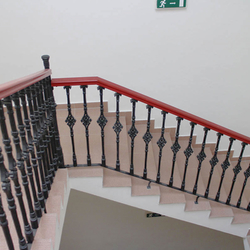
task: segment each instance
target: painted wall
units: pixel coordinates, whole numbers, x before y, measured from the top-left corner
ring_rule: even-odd
[[[74,190],[71,190],[69,201],[67,208],[65,220],[61,239],[60,250],[77,249],[101,250],[118,249],[129,249],[133,250],[146,249],[170,250],[174,249],[183,250],[213,249],[216,250],[239,249],[244,249],[242,238],[223,233],[167,217],[150,218],[146,218],[146,211],[85,193]]]
[[[244,134],[250,135],[249,93],[250,79],[249,61],[250,55],[250,17],[249,13],[250,1],[246,0],[231,1],[225,0],[187,0],[187,8],[182,9],[156,10],[156,0],[128,0],[124,1],[110,0],[103,1],[99,0],[74,0],[70,1],[60,0],[49,0],[37,1],[25,0],[19,1],[1,1],[0,8],[1,23],[0,28],[1,40],[0,83],[8,81],[42,69],[41,54],[47,54],[51,55],[51,67],[53,71],[53,77],[86,76],[99,76],[150,96],[230,128]],[[57,101],[64,102],[64,94],[57,90]],[[79,101],[75,96],[74,101]]]

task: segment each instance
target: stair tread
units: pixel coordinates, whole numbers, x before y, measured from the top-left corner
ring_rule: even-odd
[[[203,198],[199,198],[198,201],[198,205],[196,202],[195,204],[196,198],[194,195],[189,194],[185,194],[186,202],[185,210],[186,212],[191,211],[200,211],[211,210],[211,207],[209,201]]]
[[[122,173],[114,171],[115,170],[105,169],[107,168],[103,169],[104,174],[103,177],[103,186],[106,187],[131,187],[132,183],[131,182],[131,177]]]
[[[62,197],[62,201],[64,201],[65,189],[65,185],[66,185],[64,181],[56,181],[55,183],[54,181],[51,187],[51,189],[49,193],[49,197],[60,196]]]
[[[90,177],[102,177],[103,175],[103,169],[102,167],[90,166],[89,167],[85,167],[69,168],[68,171],[69,177],[72,178]]]
[[[160,195],[160,189],[158,185],[154,183],[152,183],[150,184],[151,188],[149,189],[147,188],[148,186],[149,181],[148,181],[134,177],[131,178],[132,180],[131,195],[134,196],[147,196],[156,195]]]
[[[232,208],[223,204],[217,203],[219,202],[210,201],[211,210],[210,217],[210,218],[227,217],[233,217],[234,215]]]
[[[49,200],[48,198],[46,204],[46,209],[48,214],[52,213],[56,213],[58,218],[59,223],[60,221],[60,217],[62,206],[62,197],[59,195],[52,195],[54,196],[50,196]]]
[[[250,223],[250,213],[247,211],[241,210],[236,208],[232,208],[234,214],[234,218],[233,219],[232,224],[241,224]]]
[[[35,240],[42,239],[51,240],[53,246],[54,246],[56,234],[57,222],[57,214],[55,213],[51,214],[44,214],[41,219],[39,226],[39,230],[37,230],[37,232],[35,236]]]
[[[160,187],[160,204],[170,204],[185,203],[186,201],[185,195],[184,193],[179,191],[172,188],[161,186]]]
[[[35,239],[32,244],[31,249],[32,250],[53,250],[53,248],[52,243],[50,239]]]

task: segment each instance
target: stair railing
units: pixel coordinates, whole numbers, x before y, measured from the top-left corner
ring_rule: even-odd
[[[238,133],[154,99],[98,77],[86,77],[51,79],[51,71],[49,67],[49,56],[43,56],[44,70],[23,78],[0,85],[0,120],[1,134],[3,143],[0,148],[0,169],[2,188],[0,195],[0,223],[9,249],[14,249],[12,235],[7,222],[13,220],[20,249],[28,249],[28,244],[32,243],[35,231],[39,225],[39,219],[46,210],[46,203],[57,169],[65,166],[60,141],[56,116],[56,106],[52,87],[64,86],[66,93],[68,115],[65,122],[69,125],[72,148],[72,166],[78,166],[75,148],[75,140],[74,127],[76,120],[72,113],[70,96],[71,86],[80,86],[83,97],[83,114],[81,122],[85,128],[86,148],[86,166],[99,165],[132,176],[146,180],[150,183],[155,183],[211,200],[250,211],[250,203],[242,207],[242,198],[248,199],[249,195],[244,196],[249,189],[247,182],[250,175],[250,167],[241,168],[246,147],[250,142],[250,138]],[[100,127],[101,145],[100,162],[93,163],[91,157],[89,127],[92,121],[88,111],[87,94],[87,87],[91,85],[96,85],[99,93],[100,107],[100,114],[97,122]],[[114,92],[116,107],[115,113],[116,117],[113,129],[116,136],[116,147],[114,167],[108,166],[106,162],[105,130],[108,120],[105,116],[104,99],[105,88]],[[122,170],[120,159],[120,134],[123,128],[120,117],[120,102],[124,95],[131,99],[131,124],[128,134],[130,138],[130,166],[129,171]],[[148,167],[148,151],[153,137],[151,131],[154,129],[151,122],[152,108],[160,110],[162,117],[162,123],[159,134],[159,138],[156,143],[159,148],[157,171],[155,178],[149,178]],[[144,103],[147,111],[145,133],[142,137],[145,147],[145,156],[143,160],[143,171],[139,174],[135,173],[136,168],[135,155],[136,151],[135,142],[139,140],[136,117],[136,113],[138,102]],[[170,147],[173,153],[168,181],[162,181],[163,167],[165,163],[162,159],[164,155],[164,150],[169,143],[166,139],[167,123],[167,118],[169,114],[176,116],[176,127],[172,136],[173,143]],[[204,131],[202,142],[199,146],[199,152],[197,156],[198,164],[196,168],[195,180],[191,188],[186,186],[186,177],[190,169],[190,157],[194,155],[194,133],[197,126],[202,126]],[[203,193],[199,188],[200,174],[202,170],[202,166],[206,157],[207,137],[213,130],[216,134],[216,143],[213,149],[208,176],[206,180],[206,188]],[[181,126],[184,120],[190,121],[190,133],[187,146],[181,152],[180,137]],[[177,185],[175,178],[176,162],[182,153],[185,158],[182,168],[183,170],[181,184]],[[227,199],[221,199],[221,187],[229,170],[233,175],[227,195]],[[217,186],[216,196],[211,196],[211,187],[215,170],[219,162],[221,166],[221,172]],[[218,160],[222,135],[229,137],[228,147],[224,160]],[[240,141],[242,146],[235,165],[231,166],[232,156],[232,148],[235,141]],[[11,186],[10,181],[14,183],[17,200],[15,200]],[[235,191],[235,183],[241,181],[241,190]],[[18,217],[17,209],[20,210],[22,220]],[[6,216],[6,209],[10,209],[10,216]],[[24,192],[23,196],[20,181],[20,175]],[[7,198],[8,208],[6,206],[5,198]]]
[[[0,142],[0,165],[1,185],[2,189],[0,192],[0,221],[8,248],[14,250],[13,237],[14,232],[9,231],[9,222],[13,221],[14,226],[18,240],[20,249],[29,249],[29,246],[33,241],[36,230],[39,226],[39,220],[46,211],[46,200],[48,197],[54,177],[58,168],[64,167],[64,162],[59,137],[57,125],[55,105],[50,75],[51,71],[48,67],[47,60],[49,56],[43,56],[44,64],[46,69],[26,77],[0,85],[0,123],[2,142]],[[11,182],[14,184],[17,201],[14,197]],[[5,215],[8,208],[10,211],[10,215]]]
[[[244,169],[244,175],[242,170],[241,163],[246,146],[250,143],[250,138],[241,134],[189,113],[139,93],[98,77],[77,77],[73,78],[60,78],[52,79],[52,87],[58,87],[62,86],[67,90],[68,110],[68,116],[66,121],[71,131],[73,154],[73,165],[77,167],[76,160],[76,156],[74,153],[74,126],[76,121],[71,112],[70,93],[71,86],[81,86],[83,93],[84,114],[81,121],[85,127],[86,136],[87,158],[87,166],[93,165],[90,154],[89,147],[89,133],[88,129],[91,122],[92,121],[88,114],[86,96],[87,86],[96,85],[99,92],[100,100],[100,115],[97,121],[101,129],[102,147],[101,163],[99,165],[130,175],[182,191],[201,197],[246,210],[250,210],[250,203],[244,207],[241,206],[242,198],[247,185],[247,181],[250,175],[250,167]],[[105,88],[115,92],[116,104],[116,121],[113,127],[116,137],[116,141],[117,145],[116,150],[116,160],[115,167],[106,166],[104,134],[106,125],[108,121],[103,110],[103,97]],[[130,171],[121,171],[119,157],[119,134],[123,127],[119,119],[120,110],[119,105],[122,95],[131,98],[131,127],[128,132],[130,139]],[[144,137],[145,146],[144,170],[140,175],[136,175],[134,171],[136,167],[134,163],[134,154],[136,150],[134,144],[138,131],[136,127],[136,110],[137,102],[145,103],[148,114]],[[147,168],[148,160],[148,148],[150,143],[152,143],[151,124],[151,112],[154,107],[162,112],[162,124],[160,136],[157,144],[159,148],[158,165],[156,179],[148,178]],[[166,118],[169,113],[175,116],[177,121],[174,138],[174,142],[171,148],[173,153],[171,171],[168,182],[161,182],[161,166],[165,163],[162,162],[163,150],[167,142],[164,136],[166,129]],[[186,187],[186,177],[189,170],[189,161],[194,152],[193,148],[194,142],[194,131],[197,126],[202,126],[204,131],[202,143],[200,145],[200,151],[197,156],[198,164],[196,167],[196,174],[194,183],[192,185],[192,189]],[[200,174],[202,168],[202,164],[206,158],[207,137],[213,130],[216,134],[217,141],[212,153],[213,155],[209,162],[211,166],[208,177],[204,182],[206,182],[206,189],[203,193],[199,189]],[[189,143],[183,152],[180,151],[181,147],[179,142],[180,138],[180,130],[183,120],[190,120],[190,128]],[[231,187],[226,200],[221,199],[221,190],[226,171],[233,171],[234,176],[231,182]],[[185,160],[183,168],[182,178],[180,187],[176,185],[174,177],[176,162],[180,154],[184,154]],[[235,166],[231,166],[232,146],[235,141],[240,141],[242,146],[240,155]],[[228,148],[224,162],[219,161],[218,156],[220,148],[221,139],[223,135],[229,138]],[[221,166],[217,168],[221,171],[219,181],[216,185],[217,191],[216,196],[210,195],[211,185],[214,175],[214,171],[219,162]],[[241,192],[237,193],[234,189],[237,178],[240,172],[244,179],[241,184]],[[237,195],[237,202],[231,202],[232,195]]]

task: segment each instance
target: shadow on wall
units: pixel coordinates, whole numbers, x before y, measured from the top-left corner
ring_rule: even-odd
[[[185,222],[166,217],[146,218],[146,211],[121,204],[82,192],[71,189],[60,246],[60,250],[64,250],[73,249],[78,250],[82,249],[95,250],[128,250],[126,249],[135,250],[144,249],[171,250],[175,249],[182,250],[212,250],[222,250],[235,249],[239,250],[244,249],[243,240],[239,237],[234,236],[198,226]]]

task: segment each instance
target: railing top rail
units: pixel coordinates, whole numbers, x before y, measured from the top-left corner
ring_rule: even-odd
[[[51,75],[51,70],[49,69],[45,69],[47,70],[42,70],[33,74],[27,76],[14,80],[7,82],[3,84],[0,84],[0,99],[4,98],[13,94],[35,83]]]
[[[182,110],[174,107],[152,98],[116,84],[114,83],[98,77],[77,77],[73,78],[58,78],[52,79],[52,83],[51,83],[53,87],[66,86],[90,85],[98,85],[131,98],[170,113],[177,116],[193,122],[200,125],[228,136],[246,143],[250,145],[250,137],[246,136],[224,127],[217,124],[204,119]]]

